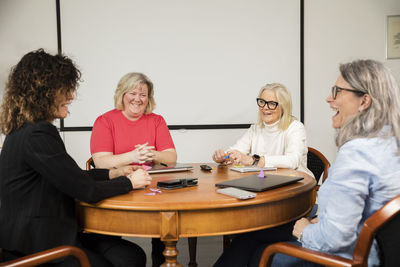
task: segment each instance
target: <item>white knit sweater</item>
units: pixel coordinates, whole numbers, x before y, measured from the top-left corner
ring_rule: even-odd
[[[265,166],[268,167],[289,168],[304,172],[312,176],[313,176],[312,172],[307,169],[307,152],[306,133],[304,125],[301,122],[294,120],[287,129],[283,131],[278,128],[279,121],[271,125],[265,124],[263,128],[256,124],[251,126],[248,130],[229,150],[238,150],[243,153],[251,155],[256,154],[265,158]]]

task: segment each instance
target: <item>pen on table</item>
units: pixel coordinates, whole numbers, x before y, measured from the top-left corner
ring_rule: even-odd
[[[168,165],[164,163],[160,163],[160,165],[167,167],[168,167]]]

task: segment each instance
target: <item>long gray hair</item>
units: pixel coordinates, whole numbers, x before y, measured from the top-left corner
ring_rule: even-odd
[[[371,96],[372,102],[368,108],[360,112],[344,124],[338,132],[336,138],[336,145],[339,147],[350,140],[361,137],[376,137],[385,125],[391,126],[391,131],[386,135],[395,137],[399,146],[400,142],[400,104],[399,87],[389,69],[385,67],[382,63],[372,60],[357,60],[352,62],[340,65],[340,72],[345,81],[349,83],[353,89],[359,90]],[[400,153],[399,147],[397,152]]]

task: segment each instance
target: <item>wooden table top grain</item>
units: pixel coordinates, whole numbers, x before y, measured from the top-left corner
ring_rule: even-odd
[[[265,174],[293,175],[305,177],[304,179],[293,184],[257,193],[257,198],[241,200],[217,193],[215,183],[239,178],[255,174],[256,173],[241,173],[229,170],[229,166],[221,166],[216,164],[208,163],[214,169],[210,172],[201,170],[199,164],[190,164],[195,168],[190,171],[159,174],[152,174],[153,181],[150,186],[121,195],[109,198],[95,204],[78,203],[78,213],[79,223],[83,231],[111,235],[127,236],[158,237],[166,244],[166,262],[163,266],[181,266],[176,260],[177,255],[176,244],[179,238],[221,235],[240,233],[268,228],[286,223],[304,216],[311,210],[314,200],[315,179],[304,173],[289,169],[279,169],[275,171],[266,171]],[[198,186],[170,190],[162,189],[160,194],[150,190],[156,188],[157,181],[178,178],[198,178]]]

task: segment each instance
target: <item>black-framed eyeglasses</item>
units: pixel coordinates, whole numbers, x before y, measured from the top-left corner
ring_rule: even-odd
[[[343,88],[339,87],[335,85],[335,86],[332,87],[332,98],[335,99],[336,99],[337,95],[337,93],[343,90],[345,91],[349,91],[354,93],[360,96],[364,95],[365,93],[359,90]]]
[[[273,110],[274,110],[278,107],[279,103],[274,101],[267,101],[261,98],[257,98],[257,104],[260,108],[264,108],[266,104],[268,108],[268,109]]]

